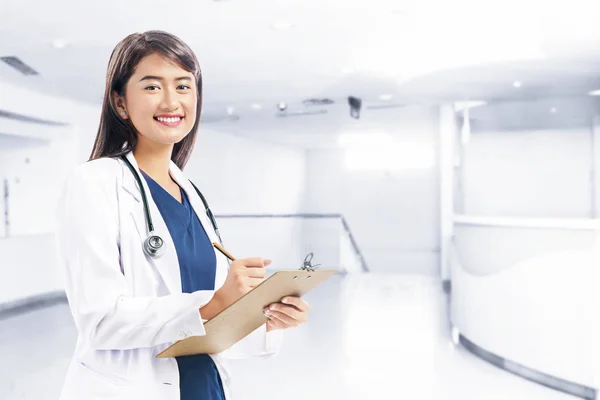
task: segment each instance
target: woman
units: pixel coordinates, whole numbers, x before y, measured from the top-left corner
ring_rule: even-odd
[[[295,296],[266,308],[267,323],[222,353],[171,358],[155,358],[158,354],[179,339],[206,334],[203,324],[261,282],[270,261],[260,257],[236,260],[231,263],[211,245],[220,240],[206,214],[202,200],[182,171],[191,154],[196,138],[202,103],[202,81],[197,59],[189,47],[173,35],[158,30],[128,36],[115,47],[110,59],[100,124],[90,160],[76,168],[67,180],[57,214],[57,235],[59,255],[65,272],[67,297],[79,335],[62,393],[62,400],[138,399],[151,400],[231,399],[230,380],[225,361],[232,357],[271,356],[278,351],[282,329],[297,326],[307,320],[308,304]],[[164,254],[157,257],[151,247],[158,242],[146,240],[149,234],[161,236]]]

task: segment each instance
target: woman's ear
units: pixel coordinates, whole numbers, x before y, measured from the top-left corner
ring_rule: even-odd
[[[114,94],[113,92],[113,100],[116,110],[120,116],[124,119],[128,119],[128,116],[124,98],[120,96],[115,92]]]

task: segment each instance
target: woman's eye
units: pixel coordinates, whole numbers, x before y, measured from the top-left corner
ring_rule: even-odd
[[[191,89],[191,87],[187,85],[180,85],[179,87],[178,85],[178,90],[182,90]],[[159,87],[155,85],[152,85],[147,87],[146,86],[145,90],[154,91],[156,91],[151,89],[153,88],[160,89]]]

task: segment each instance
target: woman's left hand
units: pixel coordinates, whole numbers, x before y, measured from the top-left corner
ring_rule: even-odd
[[[270,305],[263,310],[264,314],[269,318],[267,322],[267,332],[279,329],[287,329],[292,327],[296,327],[307,321],[307,314],[311,307],[305,301],[298,297],[288,296],[283,298],[281,303],[274,303]]]

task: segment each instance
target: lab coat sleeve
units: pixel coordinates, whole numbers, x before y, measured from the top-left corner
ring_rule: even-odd
[[[119,239],[119,219],[117,193],[117,178],[108,174],[90,173],[89,169],[77,168],[66,181],[56,214],[58,256],[64,272],[66,293],[75,322],[81,337],[95,349],[126,349],[148,347],[176,341],[188,336],[203,336],[205,332],[199,308],[210,301],[213,291],[202,291],[191,293],[174,294],[161,297],[133,297],[129,291],[127,281],[121,269]]]
[[[284,331],[282,330],[266,331],[266,323],[257,329],[222,353],[225,359],[243,359],[255,357],[266,358],[271,358],[278,354],[281,348],[284,336]]]

